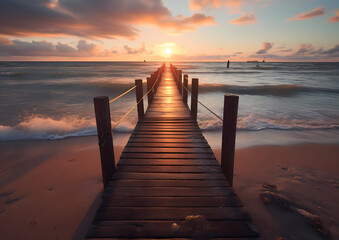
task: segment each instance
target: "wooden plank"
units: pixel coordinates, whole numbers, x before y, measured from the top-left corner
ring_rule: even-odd
[[[192,215],[200,215],[204,216],[208,220],[249,220],[249,217],[242,207],[217,207],[195,208],[159,207],[126,207],[122,208],[118,207],[107,207],[103,209],[99,209],[95,218],[96,221],[123,220],[185,220],[186,217]]]
[[[162,139],[160,138],[169,139],[192,139],[196,138],[197,139],[204,139],[204,137],[200,134],[192,135],[191,133],[190,135],[186,134],[185,135],[179,134],[163,134],[153,135],[149,134],[131,133],[133,134],[129,137],[132,138],[155,138]]]
[[[188,221],[129,221],[127,222],[123,221],[95,222],[95,223],[90,230],[87,237],[118,238],[181,238],[208,239],[224,237],[225,238],[237,237],[238,240],[241,238],[246,238],[259,237],[258,233],[253,226],[251,222],[247,220],[237,221],[230,221],[230,220],[202,222],[196,225],[187,220]]]
[[[203,138],[197,138],[193,139],[187,138],[149,138],[133,137],[129,139],[128,143],[141,143],[139,142],[148,143],[206,143],[206,140]]]
[[[148,166],[148,165],[155,166],[194,166],[198,165],[207,166],[220,166],[219,162],[215,159],[120,159],[117,165],[120,166],[128,165],[132,165],[139,166],[137,165]]]
[[[122,159],[126,158],[141,159],[151,159],[153,158],[158,159],[162,158],[167,159],[172,159],[170,158],[177,159],[184,159],[182,158],[191,159],[196,159],[194,158],[201,159],[212,159],[215,157],[213,153],[198,153],[194,154],[190,153],[125,153],[123,152],[120,157]]]
[[[123,172],[143,172],[148,173],[146,172],[155,173],[193,173],[218,172],[222,172],[221,168],[218,166],[124,166],[120,165],[118,169],[118,171]]]
[[[185,143],[159,143],[153,144],[155,143],[149,143],[141,142],[137,143],[133,142],[128,142],[130,143],[127,143],[126,147],[134,147],[153,148],[181,148],[210,148],[210,146],[205,143],[193,143],[189,142]]]
[[[120,180],[113,180],[108,183],[109,188],[110,187],[227,187],[230,185],[226,182],[228,181],[220,180],[167,180],[147,180],[124,179]]]
[[[213,153],[211,149],[209,148],[165,148],[157,147],[153,148],[133,147],[125,147],[123,151],[125,153]]]
[[[185,136],[197,136],[202,137],[202,135],[201,131],[194,131],[196,130],[190,131],[191,130],[184,131],[180,131],[166,130],[154,131],[140,130],[136,130],[135,132],[134,130],[132,134],[133,136],[138,135],[158,135],[162,136],[171,135],[181,135],[185,134]]]
[[[195,197],[208,196],[212,197],[219,196],[228,196],[233,195],[232,190],[226,187],[106,187],[103,195],[105,196],[109,195],[110,196],[128,196],[133,197],[137,196],[160,197],[181,197],[186,196]]]
[[[196,128],[189,128],[191,129],[185,128],[158,128],[154,127],[152,128],[136,127],[133,132],[147,132],[154,133],[152,132],[167,133],[180,132],[180,134],[186,134],[186,133],[190,134],[190,132],[197,133],[197,132],[201,134],[201,130]]]
[[[175,180],[177,179],[194,180],[198,179],[203,180],[209,180],[213,179],[218,180],[225,180],[225,178],[224,174],[220,173],[199,173],[191,174],[187,173],[183,174],[179,173],[141,173],[121,172],[115,172],[112,177],[113,181],[115,179],[134,179],[139,180],[143,179],[145,180],[149,179],[156,180]]]
[[[103,198],[103,206],[108,207],[217,207],[238,207],[243,206],[239,199],[233,196],[218,196],[212,198],[210,197],[143,197],[145,196],[139,197],[135,197],[116,196],[112,197],[107,197]]]

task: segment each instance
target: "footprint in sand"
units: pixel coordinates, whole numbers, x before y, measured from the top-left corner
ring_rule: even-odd
[[[6,205],[11,205],[17,202],[22,199],[24,198],[22,197],[14,197],[12,198],[7,198],[5,202]]]
[[[33,226],[34,228],[37,223],[37,221],[31,221],[30,224],[30,230],[31,228],[32,230]]]
[[[6,192],[0,193],[0,198],[3,197],[7,197],[14,193],[16,191],[12,191],[10,192]]]

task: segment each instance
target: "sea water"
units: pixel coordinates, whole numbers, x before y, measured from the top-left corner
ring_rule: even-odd
[[[224,94],[235,94],[240,96],[237,129],[237,146],[241,147],[262,144],[282,144],[310,142],[323,143],[339,143],[339,63],[257,63],[231,62],[230,68],[226,68],[226,62],[174,62],[173,64],[180,69],[191,78],[199,78],[199,100],[222,118]],[[107,96],[111,99],[134,86],[134,79],[144,79],[160,66],[162,62],[4,62],[0,62],[0,141],[32,140],[39,139],[58,139],[87,136],[96,134],[93,100],[95,96]],[[217,147],[220,142],[222,122],[199,104],[198,122],[209,142]],[[133,91],[111,104],[112,125],[136,103],[135,91]],[[132,131],[137,121],[136,109],[127,117],[114,131],[128,133]]]

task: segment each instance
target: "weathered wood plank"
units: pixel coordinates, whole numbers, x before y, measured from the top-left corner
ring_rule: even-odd
[[[112,177],[113,181],[115,179],[134,179],[141,180],[141,179],[145,180],[149,179],[158,180],[174,180],[178,179],[193,180],[199,179],[200,180],[209,180],[213,179],[218,180],[225,180],[225,178],[224,174],[220,173],[199,173],[191,174],[187,173],[183,174],[179,173],[141,173],[121,172],[117,171]]]
[[[138,143],[132,142],[128,142],[126,146],[127,147],[134,147],[153,148],[193,148],[211,148],[205,143],[193,143],[189,142],[185,143],[155,143],[157,144],[152,143],[148,143],[142,142]]]
[[[186,196],[195,197],[208,196],[212,197],[217,196],[228,196],[233,195],[232,190],[226,187],[106,187],[103,196],[128,196],[133,197],[137,196],[142,197],[140,196],[157,197],[181,197]]]
[[[212,153],[198,153],[194,154],[190,153],[125,153],[123,152],[120,157],[122,159],[126,158],[141,159],[154,159],[152,158],[158,159],[162,158],[167,159],[172,159],[170,158],[177,159],[184,159],[182,158],[191,159],[212,159],[214,158],[214,154]]]
[[[130,165],[137,166],[220,166],[219,162],[215,159],[120,159],[117,165],[120,166]]]
[[[204,137],[200,134],[192,135],[191,133],[190,135],[186,134],[185,135],[179,134],[160,134],[154,135],[150,134],[132,133],[133,134],[129,137],[132,138],[155,138],[162,139],[160,138],[171,139],[204,139]]]
[[[126,207],[122,208],[118,207],[107,207],[103,208],[99,208],[99,209],[95,218],[96,221],[123,220],[185,220],[186,216],[199,215],[204,216],[208,220],[249,220],[249,216],[242,207],[217,207],[195,208],[159,207]]]
[[[143,172],[148,173],[146,172],[153,173],[202,173],[211,172],[209,173],[216,172],[222,172],[221,168],[218,166],[124,166],[120,165],[118,169],[118,171],[123,172]]]
[[[131,143],[137,143],[141,142],[148,143],[186,143],[206,143],[206,142],[205,138],[197,138],[193,139],[187,138],[145,138],[131,137],[128,142]]]
[[[126,148],[122,151],[125,153],[213,153],[213,151],[209,148],[165,148],[157,147],[153,148],[133,147],[124,147]]]
[[[175,180],[147,180],[123,179],[121,180],[113,180],[108,183],[109,188],[110,187],[229,187],[229,183],[223,180]]]
[[[145,196],[139,197],[135,197],[116,196],[112,197],[103,197],[103,206],[112,207],[239,207],[243,205],[238,198],[233,196],[218,196],[212,198],[210,197],[143,197]]]
[[[122,238],[127,236],[135,238],[167,238],[171,237],[176,238],[181,237],[203,239],[208,239],[222,237],[245,237],[250,238],[259,236],[257,231],[255,230],[250,222],[246,220],[242,221],[228,221],[230,220],[204,222],[204,220],[199,224],[190,223],[194,220],[187,219],[187,221],[156,221],[120,222],[121,221],[113,222],[96,222],[89,233],[89,237],[95,236],[96,237],[118,237]]]

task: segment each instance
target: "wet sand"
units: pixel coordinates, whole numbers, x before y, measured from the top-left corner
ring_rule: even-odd
[[[302,144],[287,146],[260,146],[238,149],[235,156],[235,168],[234,189],[247,209],[264,240],[278,239],[279,236],[288,239],[339,239],[339,166],[339,145]],[[216,150],[216,156],[220,156],[220,150]]]
[[[96,207],[102,188],[100,162],[96,136],[66,139],[58,141],[38,141],[1,143],[0,148],[2,155],[0,163],[0,233],[1,239],[42,239],[69,239],[83,235],[86,228]],[[324,228],[329,230],[333,239],[339,236],[339,208],[337,204],[339,197],[339,180],[338,176],[339,164],[339,145],[304,144],[289,146],[262,146],[240,149],[236,153],[234,189],[248,210],[263,239],[274,239],[280,236],[289,239],[322,239],[321,234],[316,229],[316,225],[312,219],[317,215],[322,223]],[[119,155],[129,136],[125,135],[116,142],[115,153]],[[299,209],[304,210],[312,216],[307,219],[307,214]],[[270,199],[274,195],[278,200]],[[215,150],[217,156],[221,151]]]

